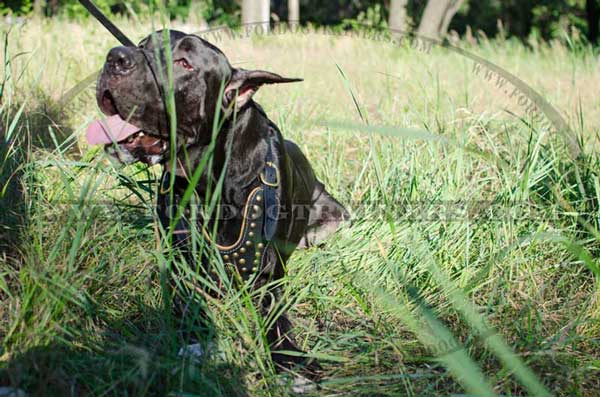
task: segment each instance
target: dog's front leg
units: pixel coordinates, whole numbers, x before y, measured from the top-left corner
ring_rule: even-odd
[[[295,341],[292,325],[285,311],[277,317],[267,331],[266,335],[270,348],[271,356],[272,360],[276,367],[277,371],[284,371],[294,369],[301,370],[304,375],[314,381],[319,380],[321,368],[317,360],[304,357],[297,355],[286,354],[285,351],[299,353],[302,355],[307,354],[299,348]],[[274,291],[265,295],[261,302],[261,306],[263,317],[268,318],[270,313],[277,305],[273,304],[273,299],[280,301],[280,295],[279,291]]]
[[[165,236],[171,235],[171,239],[165,239],[158,235],[157,242],[170,240],[166,247],[159,248],[171,251],[175,255],[167,255],[174,259],[170,267],[170,273],[166,275],[167,279],[165,297],[170,304],[171,310],[180,345],[185,346],[180,351],[180,355],[190,355],[199,358],[200,352],[205,352],[207,345],[213,341],[215,336],[214,325],[208,314],[204,297],[203,291],[190,290],[185,281],[185,272],[180,271],[181,266],[193,266],[197,259],[192,257],[190,221],[185,214],[178,221],[171,230],[171,221],[179,209],[179,205],[181,198],[179,184],[186,182],[176,177],[174,191],[169,191],[169,174],[164,173],[162,179],[157,196],[157,213]]]

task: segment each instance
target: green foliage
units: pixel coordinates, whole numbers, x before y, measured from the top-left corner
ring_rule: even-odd
[[[589,29],[586,18],[586,0],[489,0],[483,1],[465,0],[461,9],[453,19],[449,28],[463,34],[469,25],[473,31],[482,30],[489,38],[499,34],[499,20],[505,34],[525,39],[529,37],[544,39],[563,38],[571,28],[588,35]],[[356,29],[361,25],[369,25],[375,27],[385,27],[389,12],[388,8],[389,2],[382,2],[378,0],[334,0],[325,2],[318,0],[300,0],[300,16],[302,24],[309,22],[314,25],[339,25]],[[234,26],[240,22],[240,0],[165,0],[165,6],[170,18],[187,19],[191,14],[198,15],[211,24]],[[156,6],[156,0],[137,0],[125,2],[121,0],[98,0],[94,2],[104,13],[125,14],[130,9],[138,15],[143,15]],[[74,19],[86,18],[88,14],[77,0],[42,1],[44,15],[51,16],[62,14]],[[8,0],[0,4],[0,15],[11,14],[22,16],[30,14],[33,10],[34,0]],[[407,5],[408,19],[418,25],[427,1],[410,0]],[[287,0],[272,0],[271,5],[271,12],[281,20],[287,19]]]
[[[573,27],[582,32],[587,32],[587,27],[585,17],[585,0],[498,0],[476,1],[467,1],[451,22],[450,27],[462,34],[468,25],[474,30],[482,30],[488,37],[492,37],[499,33],[499,25],[497,21],[501,21],[505,34],[525,38],[531,34],[545,40],[564,37],[566,33],[570,34],[569,28]]]
[[[355,0],[351,1],[343,0],[333,0],[325,2],[318,0],[300,0],[300,18],[302,22],[306,21],[310,21],[315,24],[320,25],[327,25],[338,24],[346,19],[355,18],[362,12],[367,12],[370,8],[374,9],[375,6],[379,6],[379,12],[384,8],[381,5],[381,1],[373,0]]]
[[[6,0],[0,3],[0,15],[13,14],[18,16],[25,15],[31,12],[33,7],[33,0]]]
[[[44,1],[42,9],[44,15],[51,16],[62,14],[70,18],[77,19],[85,18],[90,15],[81,4],[76,0],[59,0],[55,1]],[[130,7],[135,13],[147,12],[156,0],[144,0],[128,1],[127,6],[123,0],[94,0],[93,3],[106,14],[122,14],[127,12],[127,7]],[[0,4],[0,13],[19,15],[27,15],[33,11],[33,4],[34,0],[9,0],[4,4]],[[192,3],[192,0],[168,0],[165,7],[171,18],[175,18],[184,19],[188,17]],[[208,12],[211,7],[212,0],[208,0],[197,2]]]
[[[587,23],[585,19],[585,4],[586,0],[566,0],[558,1],[546,0],[537,3],[532,10],[532,30],[539,32],[539,36],[545,39],[563,37],[570,34],[569,29],[571,26],[581,32],[587,31]]]
[[[202,16],[207,22],[218,26],[224,25],[229,26],[234,26],[239,25],[241,12],[238,3],[234,0],[207,0],[202,3]]]
[[[342,25],[350,27],[355,30],[359,30],[365,26],[369,26],[375,28],[387,28],[387,22],[383,8],[380,4],[376,4],[371,6],[364,11],[360,11],[356,18],[347,18],[343,20]]]
[[[77,19],[87,18],[89,16],[89,12],[77,1],[69,0],[59,0],[60,8],[56,9],[60,13],[64,14],[70,18]],[[113,8],[122,2],[118,0],[97,0],[93,2],[100,10],[107,14],[110,14]]]

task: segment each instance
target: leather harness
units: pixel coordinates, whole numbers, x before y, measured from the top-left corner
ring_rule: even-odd
[[[242,221],[238,237],[234,243],[229,245],[223,245],[213,240],[204,226],[198,222],[204,237],[208,242],[216,246],[228,273],[236,273],[245,281],[260,273],[265,268],[269,250],[273,250],[273,238],[277,230],[280,208],[280,201],[277,193],[277,189],[281,183],[278,162],[274,155],[272,139],[268,138],[268,147],[264,167],[256,179],[258,185],[250,191],[243,209],[241,213]],[[182,216],[175,226],[173,233],[173,245],[181,246],[189,242],[191,235],[188,219]],[[170,175],[166,170],[163,174],[160,188],[161,194],[168,192]],[[213,264],[208,264],[210,273],[216,276],[218,268]],[[173,191],[173,198],[176,205],[180,202],[181,195]],[[189,210],[185,209],[184,214],[189,216]]]

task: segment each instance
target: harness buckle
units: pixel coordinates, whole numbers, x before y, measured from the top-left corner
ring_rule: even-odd
[[[263,183],[268,186],[273,187],[278,187],[280,180],[280,173],[278,168],[272,161],[267,161],[263,170],[260,174],[260,178]]]

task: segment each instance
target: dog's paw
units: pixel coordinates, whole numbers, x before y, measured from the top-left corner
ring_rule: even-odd
[[[304,394],[318,389],[319,385],[315,382],[301,375],[296,375],[293,379],[293,381],[291,385],[291,389],[293,393],[298,394]]]
[[[211,349],[210,348],[206,349],[202,344],[198,343],[194,343],[180,348],[177,354],[178,357],[186,359],[193,363],[198,364],[208,355],[208,351],[206,351]]]
[[[287,387],[295,394],[304,394],[309,393],[315,391],[319,389],[319,383],[299,374],[289,373],[281,376],[278,382],[280,386]]]
[[[27,397],[27,393],[26,393],[22,390],[17,388],[7,387],[0,387],[0,397]]]
[[[210,342],[207,344],[195,343],[184,346],[180,348],[176,356],[187,360],[193,364],[199,364],[203,360],[211,358],[216,358],[224,361],[226,360],[226,356],[224,352],[218,348],[217,344]]]

